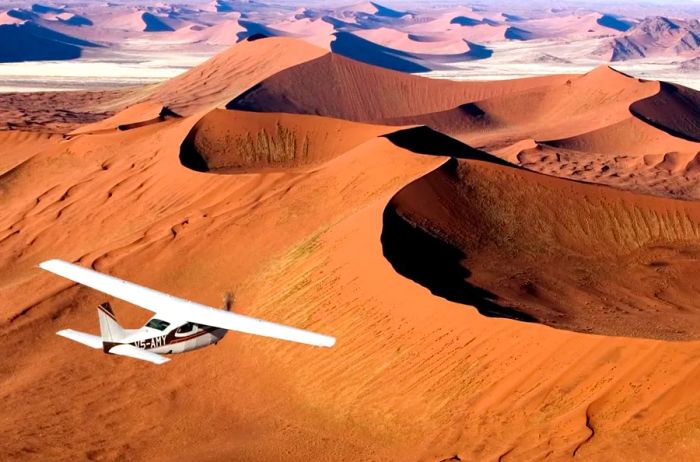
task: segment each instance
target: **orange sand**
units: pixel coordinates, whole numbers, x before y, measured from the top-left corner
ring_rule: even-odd
[[[379,137],[388,127],[371,127],[368,122],[446,111],[464,104],[501,98],[514,104],[510,115],[491,102],[484,105],[525,150],[551,148],[525,137],[533,128],[573,110],[563,90],[555,91],[542,102],[563,112],[534,107],[531,126],[520,111],[540,85],[577,87],[578,104],[591,106],[580,118],[580,132],[565,121],[557,128],[539,127],[549,140],[578,136],[619,123],[634,127],[647,123],[624,112],[624,104],[656,94],[657,83],[615,87],[620,78],[604,70],[595,75],[493,83],[432,82],[377,70],[361,75],[357,65],[326,56],[335,66],[335,95],[302,72],[295,95],[317,96],[322,114],[366,122],[359,125],[312,116],[210,112],[283,69],[308,66],[327,52],[290,39],[269,39],[241,43],[198,69],[163,85],[122,93],[104,103],[127,106],[146,99],[182,115],[139,125],[148,111],[138,111],[129,130],[102,130],[69,137],[18,133],[0,134],[0,340],[5,348],[0,366],[1,460],[486,460],[696,460],[700,455],[698,390],[700,342],[660,340],[697,338],[692,302],[696,289],[688,274],[697,264],[697,251],[681,252],[680,245],[694,246],[700,221],[694,204],[576,183],[497,165],[497,161],[426,129],[411,129]],[[481,315],[475,307],[445,300],[395,271],[382,245],[387,205],[399,203],[415,212],[415,226],[431,232],[445,245],[469,250],[478,264],[469,283],[487,287],[501,276],[484,271],[492,258],[503,272],[521,267],[520,256],[535,244],[549,246],[570,224],[556,213],[583,220],[585,241],[571,233],[560,245],[585,246],[601,265],[635,249],[615,243],[641,242],[641,227],[619,235],[623,223],[641,213],[665,240],[658,241],[670,264],[615,275],[614,283],[645,294],[665,275],[676,284],[663,310],[629,308],[623,318],[604,318],[605,291],[566,292],[567,329]],[[239,312],[335,335],[338,344],[329,351],[233,333],[217,346],[186,354],[159,368],[126,358],[108,357],[54,335],[62,327],[97,332],[95,306],[107,297],[38,270],[35,264],[50,257],[71,260],[198,302],[219,305],[222,292],[235,290]],[[199,173],[180,164],[183,143],[196,126],[219,144],[227,133],[254,133],[278,121],[293,134],[326,141],[312,164],[236,174]],[[527,213],[522,236],[497,227],[455,226],[450,217],[494,216],[498,203],[520,205]],[[480,156],[482,160],[459,160],[481,191],[494,184],[505,192],[475,206],[467,182],[431,181],[444,175],[450,155]],[[548,281],[571,281],[571,261],[553,258],[547,262]],[[110,299],[124,325],[137,326],[149,313]],[[459,238],[480,237],[486,244],[506,239],[516,254],[471,245],[458,247]],[[603,110],[600,94],[613,87],[626,96]],[[533,314],[545,323],[554,318],[551,303]],[[453,204],[432,201],[457,184]],[[408,184],[428,188],[405,201]],[[691,302],[669,315],[670,305],[680,300]],[[276,108],[260,101],[259,112],[278,112]],[[607,206],[584,208],[587,197]],[[667,335],[683,319],[682,334]],[[507,159],[525,158],[512,149]],[[121,113],[118,125],[132,122]],[[640,151],[630,140],[631,157]]]

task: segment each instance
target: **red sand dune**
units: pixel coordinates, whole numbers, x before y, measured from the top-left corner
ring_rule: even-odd
[[[414,53],[437,54],[451,54],[464,53],[469,51],[469,47],[467,43],[458,36],[444,34],[440,36],[435,35],[419,36],[389,28],[381,27],[383,28],[361,30],[354,33],[365,39],[384,46],[394,49]]]
[[[661,82],[659,92],[651,97],[636,101],[630,106],[630,110],[634,115],[648,123],[679,137],[696,142],[700,141],[700,92],[677,85]]]
[[[483,313],[539,322],[560,328],[618,336],[636,336],[666,339],[697,339],[700,335],[695,303],[698,287],[687,275],[700,268],[700,204],[645,196],[557,179],[508,167],[470,161],[454,161],[403,189],[391,202],[386,214],[383,236],[384,252],[397,270],[450,300],[475,306]]]
[[[132,31],[143,31],[145,25],[143,21],[143,11],[137,10],[136,9],[126,12],[119,12],[119,14],[112,14],[98,22],[100,29],[112,29]]]
[[[288,67],[311,60],[328,53],[324,49],[293,39],[279,37],[258,41],[245,41],[216,56],[199,66],[148,91],[148,100],[166,105],[178,114],[187,115],[203,109],[210,109],[224,105],[244,91],[260,81]]]
[[[180,160],[184,165],[199,171],[213,171],[217,173],[238,173],[252,171],[274,170],[313,166],[338,156],[372,138],[395,131],[395,127],[361,124],[335,119],[304,115],[276,114],[261,114],[222,110],[213,110],[198,121],[183,143],[180,154]]]
[[[698,326],[693,315],[698,291],[691,278],[699,262],[700,212],[695,202],[660,198],[542,175],[511,166],[426,127],[370,126],[382,119],[440,113],[470,103],[481,108],[508,133],[568,133],[570,137],[591,137],[584,149],[602,142],[598,131],[618,127],[629,142],[616,157],[678,164],[677,156],[642,155],[644,143],[680,143],[672,135],[629,113],[629,105],[659,93],[659,84],[638,82],[602,68],[588,75],[489,83],[456,83],[422,79],[360,65],[290,39],[267,39],[242,43],[187,74],[156,87],[89,95],[13,95],[5,100],[34,119],[33,129],[67,127],[61,108],[85,108],[113,112],[143,100],[157,104],[128,109],[94,131],[68,137],[16,132],[0,134],[0,339],[5,349],[0,368],[1,460],[499,460],[694,460],[700,453],[697,434]],[[239,312],[335,335],[338,344],[328,351],[233,333],[216,347],[181,355],[160,369],[125,358],[108,357],[54,335],[62,327],[97,332],[95,305],[109,298],[38,270],[37,262],[60,257],[199,302],[218,306],[222,292],[235,290]],[[271,168],[226,140],[280,127],[283,139],[309,137],[313,160]],[[180,163],[190,141],[216,165],[236,163],[235,175],[195,171]],[[538,138],[503,138],[488,132],[511,161],[534,149],[556,158]],[[277,112],[284,93],[303,115],[215,111],[245,91],[258,112]],[[122,322],[131,328],[150,314],[110,298]],[[142,124],[163,105],[183,116]],[[566,119],[575,110],[580,115],[553,128],[536,125]],[[561,157],[604,155],[561,149]],[[642,171],[620,160],[620,173]],[[671,129],[677,119],[657,121]],[[365,123],[328,119],[330,115]]]
[[[479,100],[498,95],[506,95],[541,86],[554,82],[566,80],[566,76],[557,76],[498,82],[458,82],[430,79],[375,67],[333,54],[329,54],[289,68],[266,79],[231,101],[228,108],[268,112],[286,112],[306,114],[315,114],[364,122],[376,122],[451,109],[466,102]]]
[[[586,74],[542,81],[548,84],[510,94],[496,95],[479,100],[464,101],[470,103],[471,107],[461,108],[462,118],[453,113],[437,114],[416,118],[413,123],[426,123],[426,119],[437,121],[436,128],[471,144],[483,145],[494,144],[512,139],[532,138],[543,139],[571,136],[607,126],[632,117],[629,110],[630,104],[658,92],[659,82],[645,82],[629,77],[606,66],[601,66]],[[474,123],[487,125],[480,130],[474,130],[470,127]],[[412,121],[407,118],[400,122],[405,123]],[[444,119],[445,127],[440,123]]]
[[[194,43],[212,45],[223,45],[230,46],[235,44],[238,40],[237,34],[244,30],[238,23],[238,18],[224,21],[217,24],[205,27],[200,25],[196,25],[181,28],[170,34],[163,34],[164,40],[170,41],[175,40],[185,43]]]
[[[651,16],[645,18],[621,35],[610,39],[593,53],[611,61],[622,61],[630,59],[643,58],[650,56],[676,56],[697,57],[700,50],[700,44],[697,39],[697,35],[700,31],[700,22],[695,18],[690,20],[674,19],[661,16]]]
[[[619,32],[614,29],[601,25],[598,21],[601,17],[601,13],[587,13],[589,14],[549,17],[538,19],[528,20],[522,27],[526,29],[532,33],[532,38],[560,38],[565,37],[569,40],[573,40],[588,37],[602,37],[614,35]]]
[[[685,170],[667,183],[660,182],[657,169],[649,169],[641,156],[680,152],[688,164],[700,150],[700,144],[694,141],[696,118],[695,91],[632,78],[606,66],[601,66],[582,76],[557,76],[501,82],[450,82],[432,80],[379,69],[334,55],[327,55],[283,71],[263,81],[231,102],[229,108],[245,110],[317,114],[360,121],[400,125],[424,124],[469,144],[506,153],[506,158],[518,160],[518,154],[508,147],[526,140],[535,140],[549,146],[547,153],[528,155],[523,163],[529,168],[560,176],[597,181],[613,185],[619,182],[628,188],[627,175],[638,175],[632,188],[646,192],[677,197],[695,197],[696,189],[689,186]],[[574,151],[595,156],[577,161],[569,161]],[[622,156],[636,156],[637,163],[619,163],[615,160]],[[559,149],[571,151],[564,160]],[[664,107],[674,107],[673,113],[666,113]]]
[[[564,139],[544,141],[548,145],[586,152],[593,152],[612,155],[623,154],[640,156],[654,154],[662,154],[670,152],[676,152],[695,155],[700,151],[700,143],[688,141],[674,137],[635,118],[628,118],[619,122]]]

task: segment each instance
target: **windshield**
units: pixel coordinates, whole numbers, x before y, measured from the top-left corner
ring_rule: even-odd
[[[146,325],[147,327],[158,330],[162,331],[166,329],[170,324],[170,323],[165,321],[153,318]]]

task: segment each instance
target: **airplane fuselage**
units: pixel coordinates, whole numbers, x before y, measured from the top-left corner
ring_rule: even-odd
[[[104,351],[108,352],[113,346],[121,344],[128,344],[138,348],[160,354],[172,354],[190,351],[218,343],[226,334],[227,330],[214,327],[190,323],[186,323],[179,326],[169,326],[163,331],[146,326],[139,329],[129,330],[127,336],[118,342],[104,342]]]

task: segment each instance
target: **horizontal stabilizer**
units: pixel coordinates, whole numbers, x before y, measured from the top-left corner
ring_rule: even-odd
[[[98,336],[93,335],[69,329],[58,331],[57,335],[64,337],[95,349],[102,349],[103,345],[102,338]]]
[[[129,344],[121,344],[113,347],[109,350],[109,353],[146,361],[159,365],[171,360],[163,356],[134,346]]]

